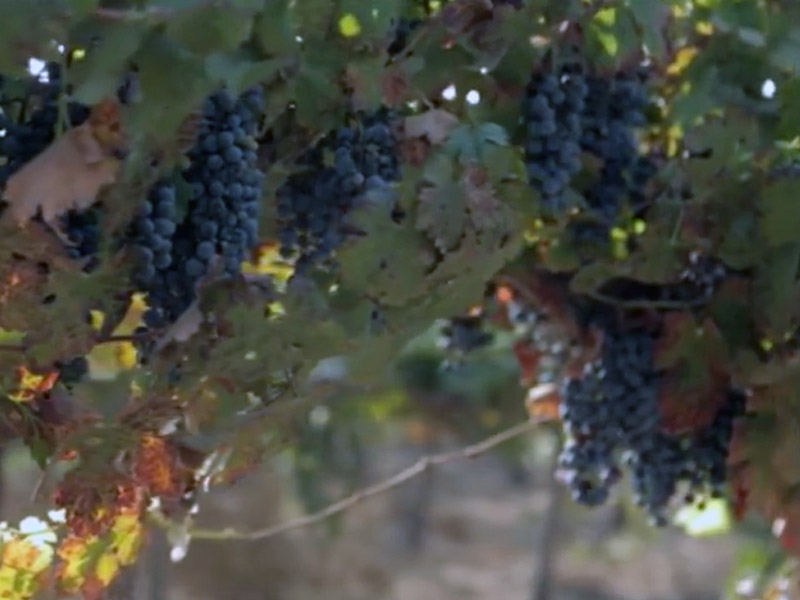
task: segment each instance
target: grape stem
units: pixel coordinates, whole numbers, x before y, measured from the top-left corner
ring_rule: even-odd
[[[237,540],[250,541],[261,540],[320,523],[355,506],[365,500],[392,490],[425,473],[434,467],[460,460],[475,458],[506,442],[531,432],[550,419],[538,418],[518,424],[493,435],[481,441],[459,449],[425,456],[393,476],[366,487],[329,505],[322,509],[304,516],[274,525],[246,532],[229,527],[219,530],[189,528],[188,535],[195,539],[218,540]],[[151,511],[150,520],[157,525],[168,529],[178,525],[172,521],[159,511]]]

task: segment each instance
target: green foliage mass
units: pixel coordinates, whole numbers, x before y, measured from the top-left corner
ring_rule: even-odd
[[[71,58],[62,99],[92,105],[114,95],[123,77],[135,72],[138,99],[120,110],[129,150],[117,181],[100,192],[105,211],[99,267],[88,272],[66,257],[51,233],[34,220],[25,229],[0,218],[0,323],[11,340],[0,349],[1,439],[23,438],[50,470],[70,450],[81,448],[81,468],[93,476],[108,474],[109,465],[130,464],[139,435],[168,438],[170,447],[217,457],[210,479],[232,481],[265,456],[292,441],[298,416],[335,395],[320,366],[338,364],[336,384],[364,394],[385,388],[396,363],[435,320],[458,315],[483,302],[488,285],[509,275],[558,274],[574,294],[602,300],[616,308],[679,313],[664,365],[682,370],[686,387],[705,385],[711,371],[750,390],[757,423],[737,438],[736,455],[755,482],[749,501],[772,518],[783,516],[800,528],[796,504],[799,405],[795,343],[800,316],[800,219],[798,153],[800,146],[800,4],[786,0],[523,0],[519,3],[482,0],[135,0],[0,0],[0,69],[11,86],[26,79],[29,57],[66,64],[64,47]],[[102,351],[103,346],[143,341],[134,333],[118,334],[136,289],[129,283],[130,262],[123,243],[127,224],[153,183],[185,161],[180,133],[208,95],[224,86],[236,94],[258,85],[265,91],[259,165],[266,174],[257,264],[276,239],[276,190],[297,167],[296,158],[322,136],[363,112],[389,106],[395,116],[404,176],[391,189],[404,218],[395,220],[385,204],[371,200],[353,211],[351,225],[360,232],[338,249],[335,266],[286,281],[279,268],[251,268],[243,277],[212,282],[204,288],[191,318],[149,336],[156,349],[146,359],[75,385],[60,383],[31,399],[17,399],[20,366],[43,375],[57,362]],[[552,214],[527,180],[521,103],[531,74],[556,64],[576,48],[587,69],[602,76],[644,64],[652,72],[646,125],[639,130],[640,151],[658,157],[658,172],[648,187],[646,212],[625,208],[605,239],[587,247],[570,235],[574,214]],[[691,252],[719,259],[735,275],[703,306],[607,296],[606,283],[622,278],[654,285],[675,283]],[[587,158],[571,192],[578,206],[598,168]],[[399,52],[388,52],[399,20],[421,19]],[[46,264],[47,272],[14,285],[17,264]],[[46,409],[55,397],[64,414],[55,419]],[[86,316],[101,313],[105,321],[98,330]],[[468,92],[477,92],[481,102],[468,102]]]

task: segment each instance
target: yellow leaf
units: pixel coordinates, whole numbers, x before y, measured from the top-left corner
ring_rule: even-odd
[[[351,13],[347,13],[340,18],[339,23],[339,29],[342,36],[349,38],[358,36],[361,32],[361,25],[357,17]]]
[[[594,18],[597,22],[609,27],[614,25],[616,21],[616,8],[606,8],[601,10],[600,10],[595,14]]]
[[[606,53],[611,56],[616,56],[619,49],[618,41],[616,37],[612,34],[607,32],[597,31],[597,36]]]
[[[667,67],[667,74],[672,75],[678,75],[684,71],[691,63],[698,53],[698,49],[694,47],[685,47],[678,50],[672,63]]]
[[[19,571],[29,572],[35,574],[40,572],[47,568],[51,562],[53,557],[53,548],[45,544],[36,545],[23,538],[13,538],[4,545],[2,555],[2,565]]]
[[[122,342],[116,345],[115,352],[118,364],[121,369],[128,370],[133,369],[137,364],[138,354],[136,349],[132,342]]]
[[[103,326],[105,319],[105,315],[102,311],[98,310],[90,310],[90,316],[91,324],[94,329],[99,331]]]
[[[30,573],[16,570],[3,564],[0,568],[0,599],[5,600],[27,600],[32,597],[37,592],[35,576]]]
[[[115,521],[112,531],[112,543],[121,566],[129,565],[134,563],[138,555],[143,539],[143,527],[138,514],[121,514]]]
[[[116,576],[120,568],[120,563],[116,555],[112,552],[106,552],[98,558],[95,569],[95,576],[104,586],[108,586]]]
[[[63,539],[56,552],[61,560],[58,573],[58,581],[60,589],[72,593],[79,591],[85,581],[85,572],[89,562],[89,555],[88,550],[89,546],[97,541],[97,537],[93,536],[84,539],[73,536]]]

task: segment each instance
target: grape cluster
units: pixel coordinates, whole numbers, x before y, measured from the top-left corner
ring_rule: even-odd
[[[609,328],[606,332],[601,357],[587,367],[582,377],[567,380],[562,391],[561,415],[567,439],[560,458],[559,477],[570,487],[574,501],[591,506],[603,504],[627,466],[637,503],[649,514],[653,522],[660,525],[666,524],[668,506],[683,484],[688,490],[687,500],[720,494],[726,481],[726,459],[734,422],[744,411],[744,395],[732,390],[710,425],[693,434],[677,435],[664,430],[659,408],[660,375],[653,363],[654,337],[650,331]]]
[[[635,213],[641,209],[645,199],[644,187],[656,171],[656,165],[651,158],[639,154],[635,130],[646,124],[645,110],[648,100],[645,86],[646,72],[631,73],[621,72],[609,79],[593,75],[587,78],[588,89],[586,107],[581,120],[580,145],[583,151],[592,155],[601,161],[600,175],[585,193],[585,198],[592,217],[607,228],[611,226],[617,218],[625,200],[629,202]]]
[[[645,187],[656,171],[656,163],[648,156],[640,155],[635,134],[636,129],[646,124],[645,110],[648,100],[645,86],[646,72],[618,72],[611,77],[585,73],[581,63],[567,62],[553,71],[535,73],[528,85],[522,109],[525,126],[525,148],[526,162],[530,183],[541,193],[544,210],[559,215],[571,208],[565,194],[571,180],[582,168],[581,154],[592,155],[599,164],[598,174],[585,189],[584,196],[587,210],[584,218],[571,224],[570,231],[579,243],[607,243],[607,231],[616,221],[625,201],[636,215],[646,207]]]
[[[67,254],[72,258],[78,259],[92,256],[98,252],[100,241],[100,211],[95,209],[81,211],[71,210],[61,217],[61,224],[68,240],[72,245],[67,250]]]
[[[541,192],[544,209],[555,212],[563,212],[566,208],[564,193],[571,179],[581,168],[581,116],[586,107],[588,89],[581,66],[577,64],[565,64],[556,73],[536,73],[528,84],[522,112],[526,127],[525,150],[527,170],[531,184]]]
[[[391,181],[399,179],[400,169],[395,141],[390,124],[390,114],[383,109],[368,115],[364,115],[354,124],[342,127],[332,132],[298,159],[298,172],[290,176],[277,192],[277,213],[280,224],[279,239],[283,257],[296,256],[295,272],[302,273],[310,267],[328,258],[344,241],[347,230],[345,216],[366,193],[374,198],[385,198]]]
[[[567,380],[562,393],[562,419],[568,439],[560,459],[561,475],[569,485],[575,500],[586,505],[603,504],[620,475],[619,459],[621,452],[639,447],[657,430],[659,421],[658,396],[659,376],[653,366],[653,336],[643,332],[612,333],[605,336],[602,354],[598,361],[588,365],[582,378]]]
[[[175,183],[164,180],[153,187],[132,228],[132,239],[137,258],[133,281],[137,288],[147,292],[149,309],[145,315],[147,326],[160,327],[174,321],[194,301],[197,282],[210,272],[216,260],[227,275],[237,275],[248,251],[258,242],[258,217],[263,175],[258,168],[256,133],[263,100],[260,88],[245,92],[238,100],[225,89],[212,95],[205,104],[197,144],[188,152],[189,166],[181,175],[191,190],[186,214],[179,218]]]

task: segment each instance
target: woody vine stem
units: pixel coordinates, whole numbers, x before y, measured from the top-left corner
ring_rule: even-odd
[[[475,458],[506,442],[532,432],[549,419],[537,418],[512,426],[479,442],[455,450],[424,456],[408,467],[388,478],[375,483],[337,501],[315,512],[281,523],[246,532],[229,527],[219,530],[195,528],[190,525],[187,532],[188,537],[195,539],[256,541],[265,539],[320,523],[355,506],[365,500],[387,492],[404,484],[435,467],[455,461]],[[156,525],[168,529],[181,526],[157,510],[150,513],[150,521]]]

